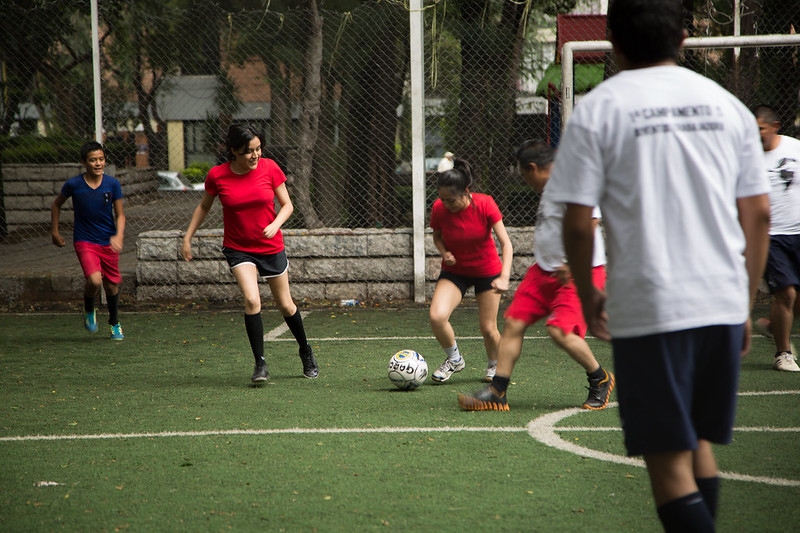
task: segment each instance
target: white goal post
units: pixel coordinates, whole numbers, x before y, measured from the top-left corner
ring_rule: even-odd
[[[610,41],[572,41],[564,44],[561,55],[562,61],[562,69],[561,100],[562,104],[561,123],[562,133],[574,108],[574,83],[573,79],[574,63],[574,52],[609,52],[613,49]],[[769,35],[686,38],[683,43],[683,49],[739,48],[769,47],[780,46],[800,46],[800,34],[775,34]]]

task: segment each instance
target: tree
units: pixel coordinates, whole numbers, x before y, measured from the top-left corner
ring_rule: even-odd
[[[91,56],[74,50],[69,41],[74,34],[74,15],[79,12],[75,4],[63,2],[8,0],[0,3],[0,60],[4,68],[2,113],[0,117],[0,135],[8,135],[21,104],[33,103],[43,120],[47,118],[49,107],[68,95],[62,94],[52,95],[52,86],[48,87],[47,82],[68,79],[72,71],[83,62],[91,60]],[[75,121],[65,121],[62,125],[68,133],[79,133],[70,130]],[[90,84],[91,79],[81,78],[81,82]],[[52,123],[45,121],[45,125],[49,130]]]
[[[342,87],[342,99],[346,160],[345,180],[348,224],[356,227],[395,226],[400,216],[395,189],[395,138],[398,118],[396,111],[402,100],[409,59],[408,26],[408,11],[402,6],[383,3],[369,3],[353,13],[353,20],[342,40],[333,71],[336,80]]]
[[[513,122],[516,112],[516,83],[519,76],[524,27],[530,12],[525,4],[510,1],[472,0],[458,0],[456,4],[457,16],[452,29],[461,42],[461,79],[453,151],[470,162],[487,190],[501,203],[507,169],[511,162],[511,149],[513,138]]]
[[[321,68],[323,56],[323,22],[316,5],[316,0],[306,0],[306,5],[308,24],[308,43],[306,48],[303,83],[303,97],[300,118],[301,129],[297,160],[297,172],[295,178],[295,190],[306,227],[315,228],[322,226],[311,199],[311,186],[312,165],[319,127],[320,106],[321,98]]]

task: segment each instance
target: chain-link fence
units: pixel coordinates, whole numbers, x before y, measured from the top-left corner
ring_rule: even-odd
[[[128,226],[123,266],[133,272],[139,263],[133,249],[138,235],[151,230],[184,230],[202,193],[191,186],[202,181],[209,167],[223,161],[222,136],[231,122],[246,121],[263,131],[265,156],[275,159],[285,170],[295,210],[286,228],[402,228],[412,225],[409,21],[409,3],[401,1],[100,0],[99,6],[103,133],[112,175],[122,176]],[[425,46],[426,214],[436,195],[432,174],[446,151],[470,161],[478,173],[477,190],[494,196],[509,227],[533,226],[537,197],[516,174],[513,150],[525,138],[540,138],[557,145],[560,128],[560,46],[566,41],[605,39],[604,1],[536,0],[425,0],[424,5]],[[0,109],[0,186],[0,275],[78,268],[71,250],[59,250],[49,243],[49,207],[64,180],[78,173],[78,146],[95,135],[89,4],[84,0],[8,0],[0,6],[3,96]],[[707,50],[684,53],[685,65],[728,86],[748,104],[771,103],[782,113],[787,134],[796,135],[800,81],[797,46],[765,49]],[[685,1],[690,36],[789,33],[800,26],[800,2],[739,2],[742,17],[734,17],[734,1]],[[575,91],[578,98],[616,70],[612,59],[603,52],[576,57]],[[221,208],[216,204],[203,228],[221,228]],[[70,240],[70,219],[67,204],[61,233]]]

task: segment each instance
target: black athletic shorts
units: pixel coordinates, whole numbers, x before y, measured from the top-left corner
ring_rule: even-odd
[[[255,266],[260,276],[270,278],[277,277],[288,271],[288,260],[284,250],[274,254],[268,254],[264,255],[241,251],[223,247],[222,251],[229,265],[231,270],[243,264],[250,264]]]
[[[500,276],[498,275],[487,277],[478,277],[464,276],[441,270],[438,280],[446,279],[454,283],[459,289],[463,297],[469,287],[474,286],[476,295],[484,291],[492,290],[492,281]]]
[[[771,235],[770,240],[769,254],[764,277],[771,294],[788,286],[800,287],[800,235]]]
[[[632,338],[612,338],[619,410],[627,453],[631,456],[667,452],[696,450],[698,438],[719,444],[730,443],[732,436],[744,325],[718,325]]]

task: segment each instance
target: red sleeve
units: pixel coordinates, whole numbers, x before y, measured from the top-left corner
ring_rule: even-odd
[[[441,224],[443,204],[440,199],[436,199],[432,207],[430,221],[430,226],[433,230],[437,230],[437,231],[441,229]]]
[[[204,184],[205,190],[207,193],[213,196],[217,196],[218,194],[216,178],[220,167],[216,166],[210,169],[208,173]]]
[[[262,158],[263,169],[270,178],[273,189],[278,187],[287,181],[285,174],[278,164],[273,160],[265,158]]]
[[[486,194],[486,200],[485,209],[486,217],[489,222],[490,227],[494,226],[498,222],[503,218],[498,206],[492,197]]]

